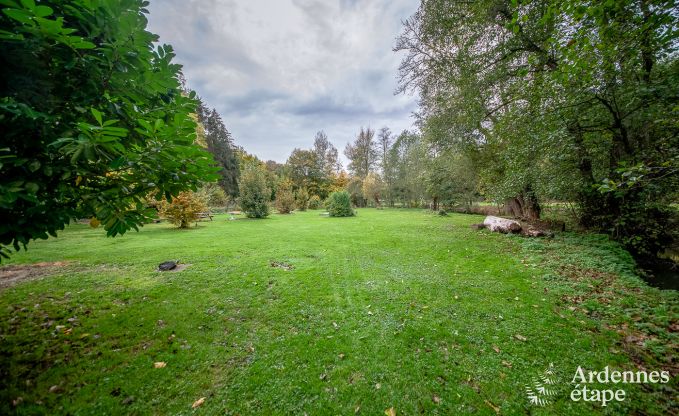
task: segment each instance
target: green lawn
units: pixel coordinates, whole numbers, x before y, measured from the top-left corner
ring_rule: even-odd
[[[361,210],[355,218],[329,218],[312,211],[260,220],[230,220],[223,214],[190,230],[177,230],[166,224],[153,224],[121,238],[105,238],[103,230],[76,224],[53,239],[31,243],[28,252],[16,254],[9,263],[68,261],[51,276],[0,290],[0,414],[208,414],[381,415],[392,406],[398,415],[443,414],[512,414],[662,413],[675,404],[677,379],[658,389],[626,384],[627,400],[606,406],[571,402],[569,384],[578,365],[591,370],[636,368],[631,358],[655,365],[675,361],[677,338],[662,328],[677,320],[677,294],[648,288],[630,273],[626,255],[600,239],[563,236],[551,240],[530,240],[469,229],[484,217],[464,215],[442,217],[418,210]],[[553,362],[559,382],[553,402],[543,407],[529,405],[524,387]],[[171,258],[191,265],[181,272],[156,273],[156,265]],[[629,349],[623,341],[624,333],[649,334],[643,347]],[[272,261],[292,265],[292,270],[271,266]],[[192,410],[192,403],[204,396],[203,406]],[[165,368],[154,368],[154,362],[166,362]]]

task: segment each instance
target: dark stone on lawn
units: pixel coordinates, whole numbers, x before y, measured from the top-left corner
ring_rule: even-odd
[[[161,271],[167,271],[175,269],[177,267],[177,263],[174,261],[167,261],[160,264],[159,263],[158,270]]]

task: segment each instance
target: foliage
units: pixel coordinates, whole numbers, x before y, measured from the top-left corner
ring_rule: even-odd
[[[267,186],[265,169],[259,164],[249,164],[244,166],[239,183],[239,203],[241,208],[249,218],[266,218],[269,214],[269,206],[271,191]]]
[[[361,128],[354,142],[347,145],[344,151],[345,156],[350,160],[348,168],[351,173],[362,180],[377,166],[379,153],[378,154],[377,144],[374,139],[375,132],[368,127],[367,129]]]
[[[388,169],[386,173],[385,180],[390,186],[388,193],[392,203],[396,200],[401,201],[405,206],[415,207],[420,205],[425,196],[424,192],[423,177],[429,153],[427,146],[420,135],[407,131],[403,131],[397,138],[389,151],[388,160]]]
[[[297,209],[301,211],[306,211],[309,205],[309,199],[310,201],[309,193],[303,188],[299,189],[298,189],[295,196],[296,204]]]
[[[358,207],[365,207],[367,203],[367,199],[365,197],[363,193],[363,180],[358,177],[352,177],[346,186],[346,191],[349,193],[352,204]]]
[[[429,161],[424,176],[424,181],[427,193],[434,202],[432,205],[432,210],[437,210],[439,204],[450,207],[459,204],[469,208],[477,195],[478,183],[477,170],[470,158],[463,154],[452,154],[444,152]]]
[[[328,198],[326,202],[326,207],[331,217],[347,217],[355,215],[353,210],[351,206],[351,201],[349,193],[345,191],[340,191],[338,192],[333,192]]]
[[[509,202],[520,217],[539,218],[541,201],[557,199],[577,202],[582,226],[611,233],[637,254],[651,256],[669,235],[657,226],[671,219],[654,208],[676,201],[679,182],[679,131],[676,86],[679,81],[679,64],[676,53],[678,31],[675,1],[663,0],[652,2],[633,0],[594,2],[579,0],[543,0],[528,2],[499,2],[492,0],[461,2],[427,0],[405,24],[395,49],[407,52],[400,68],[400,90],[417,90],[422,100],[418,117],[428,141],[438,149],[466,154],[478,169],[480,191],[497,202]]]
[[[329,140],[324,131],[318,131],[315,137],[312,151],[316,156],[319,171],[323,172],[324,176],[328,178],[337,173],[341,170],[341,164],[339,161],[338,152],[334,145]]]
[[[292,189],[292,183],[288,180],[284,180],[279,186],[276,195],[275,206],[279,214],[289,214],[295,207],[295,198]]]
[[[240,171],[234,143],[230,133],[226,128],[220,116],[215,109],[209,110],[202,101],[199,101],[197,114],[200,125],[203,129],[203,135],[206,148],[213,156],[218,165],[220,175],[219,184],[229,196],[234,197],[238,196],[238,179]]]
[[[190,117],[196,106],[193,94],[181,95],[178,79],[179,66],[172,63],[173,51],[169,45],[153,46],[158,37],[146,31],[146,2],[139,0],[108,2],[79,0],[67,1],[26,1],[5,1],[0,20],[0,77],[3,81],[0,93],[0,127],[3,133],[0,145],[0,216],[6,219],[0,226],[0,245],[13,245],[16,250],[33,239],[54,235],[73,219],[95,217],[101,221],[109,236],[121,234],[148,221],[155,211],[145,208],[144,197],[149,191],[156,191],[168,198],[195,187],[203,180],[212,180],[211,156],[194,144],[196,123]]]
[[[362,193],[366,199],[371,200],[375,207],[380,207],[381,203],[380,199],[385,189],[385,185],[381,178],[378,174],[374,172],[370,172],[363,181],[362,186]]]
[[[189,228],[191,223],[199,220],[199,214],[208,211],[207,204],[203,196],[196,192],[186,191],[181,193],[177,196],[172,198],[171,202],[162,199],[159,209],[160,215],[179,228]]]
[[[331,186],[330,188],[332,192],[346,190],[350,180],[350,178],[344,170],[343,170],[338,173],[340,174],[334,175],[331,179]]]
[[[317,154],[312,150],[294,149],[286,162],[289,177],[297,188],[307,188],[311,193],[320,194],[327,194],[327,190],[328,182],[324,172],[321,168],[321,164]]]
[[[308,208],[312,210],[316,210],[320,209],[323,205],[323,203],[321,199],[318,195],[312,195],[308,202]]]
[[[380,162],[381,174],[385,182],[385,187],[384,192],[386,195],[386,199],[392,200],[389,195],[390,195],[391,185],[390,180],[392,176],[392,168],[390,164],[389,153],[394,139],[389,128],[385,126],[379,130],[377,143]]]
[[[200,198],[204,200],[209,207],[223,207],[227,205],[229,199],[221,186],[215,183],[209,182],[203,184],[196,192]]]

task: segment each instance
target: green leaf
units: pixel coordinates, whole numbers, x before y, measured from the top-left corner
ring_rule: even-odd
[[[53,14],[53,9],[47,6],[41,5],[40,5],[35,8],[34,12],[36,16],[41,17],[45,17],[49,16]]]
[[[102,113],[93,107],[91,108],[91,112],[95,119],[96,119],[100,126],[103,124],[102,119]]]
[[[35,9],[36,5],[34,0],[21,0],[21,4],[26,8],[31,10]]]
[[[23,10],[15,9],[3,9],[3,13],[4,13],[11,18],[21,23],[28,24],[33,24],[32,17],[30,14]]]
[[[24,186],[26,190],[33,194],[37,193],[39,189],[39,185],[35,183],[31,182],[29,182],[24,185]]]

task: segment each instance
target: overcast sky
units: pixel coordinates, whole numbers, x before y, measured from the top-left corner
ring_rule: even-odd
[[[419,0],[151,0],[148,30],[159,35],[161,43],[170,43],[174,48],[190,88],[196,90],[209,106],[217,109],[236,142],[262,159],[284,162],[295,147],[311,148],[316,131],[323,129],[341,153],[348,142],[354,139],[361,126],[370,126],[376,130],[386,125],[395,133],[412,126],[411,114],[416,108],[416,96],[395,95],[397,69],[402,55],[391,52],[402,21],[416,11]]]

